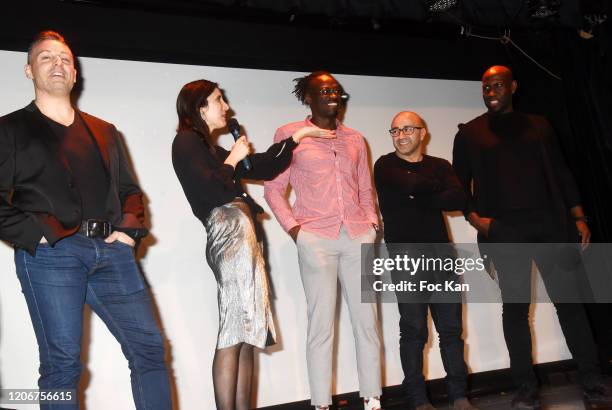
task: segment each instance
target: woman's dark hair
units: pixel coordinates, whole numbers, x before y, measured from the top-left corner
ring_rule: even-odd
[[[178,123],[177,132],[188,130],[194,130],[202,135],[206,143],[210,144],[208,140],[210,136],[210,131],[206,123],[202,118],[200,112],[200,108],[207,106],[207,98],[218,88],[218,84],[207,80],[202,79],[191,82],[184,85],[178,95],[176,105],[179,122]]]

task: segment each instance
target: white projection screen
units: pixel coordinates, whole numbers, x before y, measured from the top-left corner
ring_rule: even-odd
[[[174,101],[182,85],[192,80],[204,78],[218,82],[225,91],[235,115],[244,126],[256,151],[265,151],[279,125],[305,118],[309,111],[292,96],[293,79],[304,73],[80,58],[81,72],[84,83],[78,108],[115,124],[124,137],[137,176],[144,193],[152,232],[139,253],[142,270],[150,285],[168,343],[168,361],[175,390],[176,409],[212,408],[214,403],[211,369],[217,331],[216,283],[205,261],[205,231],[190,209],[171,165],[171,146],[177,123]],[[393,148],[387,132],[394,113],[408,109],[420,113],[428,124],[431,137],[426,152],[450,160],[453,138],[459,124],[483,112],[479,82],[345,75],[336,76],[351,96],[345,118],[347,125],[363,133],[369,146],[372,162]],[[263,197],[263,185],[250,183],[248,190],[269,215],[263,222],[268,241],[268,262],[279,343],[266,351],[256,353],[256,377],[253,408],[302,400],[310,398],[305,357],[306,311],[295,246],[274,219]],[[36,341],[14,268],[12,248],[2,243],[0,250],[0,380],[3,389],[37,388],[38,358]],[[86,329],[82,355],[85,366],[82,381],[84,404],[87,409],[133,409],[128,367],[118,344],[98,318],[86,311]],[[500,304],[470,304],[464,308],[465,353],[471,373],[508,367],[509,361],[503,338]],[[28,104],[33,98],[33,86],[23,75],[26,53],[0,51],[2,74],[0,78],[0,114],[4,115]],[[535,334],[534,353],[538,363],[566,359],[569,355],[552,305],[540,304],[533,308]],[[334,395],[358,390],[354,344],[347,310],[341,302],[338,311]],[[384,386],[399,385],[403,377],[398,352],[398,314],[396,304],[382,304],[380,313],[384,340]],[[431,324],[430,341],[427,347],[426,375],[428,379],[444,377],[435,331]],[[461,216],[453,214],[448,218],[454,240],[458,242],[475,242],[476,234]],[[229,135],[223,135],[219,144],[229,147],[233,141]],[[30,409],[33,405],[25,405],[17,408]]]

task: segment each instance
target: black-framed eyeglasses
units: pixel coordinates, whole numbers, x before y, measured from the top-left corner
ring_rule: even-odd
[[[397,127],[395,127],[390,129],[389,132],[392,137],[399,137],[402,133],[405,135],[409,136],[414,134],[415,130],[419,130],[424,128],[425,127],[411,126],[405,126],[401,128]]]
[[[338,88],[323,88],[319,90],[318,89],[319,94],[325,96],[336,94],[338,95],[342,93],[342,90]]]

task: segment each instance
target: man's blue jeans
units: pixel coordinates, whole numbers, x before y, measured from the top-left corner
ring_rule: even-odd
[[[429,307],[432,318],[439,335],[439,344],[443,366],[447,374],[446,379],[449,402],[451,403],[460,398],[466,397],[467,370],[464,358],[464,344],[462,338],[462,305],[458,303],[399,303],[400,321],[400,358],[405,377],[402,384],[413,406],[419,406],[428,402],[423,371],[423,351],[428,339],[427,312]]]
[[[454,292],[423,292],[396,292],[400,317],[399,325],[400,333],[400,356],[404,377],[402,384],[412,406],[416,407],[429,402],[423,372],[423,360],[424,348],[428,340],[428,309],[431,313],[432,319],[439,336],[439,344],[442,362],[445,369],[449,403],[466,396],[467,384],[467,368],[464,358],[464,343],[462,337],[462,313],[461,294]],[[421,257],[446,259],[456,257],[456,251],[452,243],[431,243],[429,244],[413,244],[387,245],[391,257],[408,255],[413,258]],[[411,273],[395,270],[391,272],[393,282],[398,283],[403,280],[417,285],[423,280],[440,284],[445,280],[457,280],[454,274],[435,269],[422,269]]]
[[[85,302],[100,317],[121,345],[123,352],[129,363],[133,397],[137,409],[171,409],[168,374],[165,363],[163,339],[156,323],[148,290],[135,262],[132,247],[117,241],[107,244],[101,239],[92,239],[80,234],[76,234],[58,241],[53,248],[47,244],[39,244],[35,257],[20,248],[15,251],[16,269],[27,304],[39,346],[40,368],[39,388],[44,389],[76,389],[82,370],[80,355],[83,318],[83,309]],[[78,405],[41,404],[42,410],[78,409]]]

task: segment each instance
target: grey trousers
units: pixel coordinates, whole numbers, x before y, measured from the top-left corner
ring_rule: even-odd
[[[359,386],[361,397],[373,397],[381,395],[381,362],[380,331],[377,318],[377,305],[372,303],[361,303],[361,287],[360,266],[361,244],[374,242],[376,232],[372,230],[360,237],[351,240],[343,226],[338,239],[331,239],[301,230],[298,235],[297,244],[300,272],[307,302],[308,327],[307,334],[307,363],[312,405],[331,405],[332,375],[332,357],[336,311],[337,282],[339,278],[344,298],[348,305],[356,348]]]

